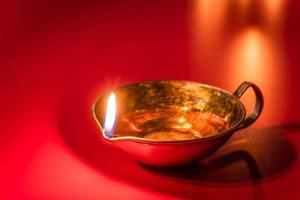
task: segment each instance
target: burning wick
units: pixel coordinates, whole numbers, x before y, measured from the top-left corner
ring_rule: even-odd
[[[105,118],[103,132],[105,137],[107,138],[111,138],[113,135],[113,131],[115,123],[116,117],[116,95],[113,93],[111,93],[108,99],[108,101],[107,105]]]

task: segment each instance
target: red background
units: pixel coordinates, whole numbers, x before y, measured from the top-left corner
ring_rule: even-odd
[[[300,111],[299,76],[300,28],[299,19],[300,5],[297,1],[271,0],[246,0],[242,1],[224,0],[216,2],[205,0],[128,1],[38,0],[13,0],[0,2],[0,142],[0,155],[1,199],[117,199],[225,199],[229,198],[242,199],[299,199],[300,165],[298,158],[300,150]],[[197,165],[175,170],[154,170],[137,164],[124,154],[100,143],[97,128],[90,114],[91,104],[95,96],[117,85],[132,82],[156,79],[168,79],[191,80],[217,86],[233,92],[243,80],[254,81],[262,90],[265,97],[265,108],[259,120],[250,128],[237,132],[224,147]],[[249,91],[242,99],[250,110],[253,103],[253,94]]]

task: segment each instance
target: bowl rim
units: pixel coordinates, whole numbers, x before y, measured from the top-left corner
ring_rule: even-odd
[[[212,140],[226,135],[231,134],[239,128],[240,124],[244,121],[246,114],[246,110],[244,105],[239,99],[239,98],[227,91],[218,87],[193,81],[179,80],[148,80],[144,81],[134,82],[114,87],[115,89],[143,83],[149,83],[170,82],[174,82],[189,83],[198,85],[202,87],[208,88],[220,91],[224,93],[232,98],[234,98],[241,108],[242,113],[240,118],[238,122],[237,122],[230,128],[220,132],[217,134],[200,138],[191,139],[171,140],[160,140],[144,138],[133,136],[112,137],[110,138],[105,137],[102,130],[103,130],[102,126],[96,115],[96,106],[102,96],[103,97],[106,93],[100,95],[96,98],[92,105],[92,113],[93,117],[96,122],[101,133],[101,137],[107,141],[115,142],[120,141],[132,141],[140,143],[163,144],[169,144],[192,143],[196,143],[196,142]]]

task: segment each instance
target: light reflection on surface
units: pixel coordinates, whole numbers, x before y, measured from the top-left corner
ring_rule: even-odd
[[[269,34],[258,29],[250,28],[249,29],[240,34],[231,44],[227,52],[225,64],[229,74],[228,84],[227,88],[235,88],[238,84],[244,80],[247,80],[256,83],[262,90],[264,94],[266,103],[265,104],[265,114],[274,121],[280,120],[282,116],[278,115],[278,111],[283,109],[279,99],[281,97],[285,82],[284,59],[280,46],[277,41],[271,38]],[[245,94],[245,98],[242,99],[249,109],[254,103],[253,95],[251,94]]]
[[[270,79],[273,75],[271,66],[273,61],[274,56],[274,49],[271,45],[271,42],[263,32],[257,29],[251,28],[242,33],[233,40],[227,51],[226,59],[225,63],[228,68],[227,68],[230,72],[231,82],[237,84],[244,80],[252,81],[258,84],[261,82],[266,82],[265,78]],[[264,77],[267,73],[269,77]]]
[[[269,27],[270,26],[271,26],[276,29],[281,28],[281,25],[283,21],[285,14],[285,10],[286,2],[288,1],[280,0],[265,0],[263,1],[262,1],[264,8],[265,15],[265,20]]]
[[[218,5],[216,6],[215,2],[208,0],[202,0],[200,1],[195,1],[194,5],[193,6],[195,10],[195,36],[201,36],[197,38],[201,38],[204,40],[200,41],[207,47],[210,47],[215,43],[218,36],[222,29],[224,23],[224,19],[226,8],[226,1],[228,0],[222,0],[218,1]]]
[[[206,0],[195,0],[194,4],[191,27],[192,69],[191,78],[197,81],[214,84],[230,91],[234,91],[243,80],[251,81],[257,84],[263,91],[265,97],[265,109],[263,113],[274,123],[283,117],[277,114],[279,109],[283,112],[283,107],[279,100],[284,90],[286,79],[286,74],[284,66],[285,62],[285,57],[282,45],[281,28],[284,18],[286,2],[281,0],[248,1],[250,0],[237,1],[221,0],[216,6],[215,2]],[[248,107],[253,105],[254,101],[251,92],[247,92],[242,99]]]

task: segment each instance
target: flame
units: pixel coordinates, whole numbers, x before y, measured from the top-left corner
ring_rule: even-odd
[[[103,132],[105,137],[106,136],[108,138],[112,137],[113,133],[113,130],[116,118],[116,95],[113,93],[111,93],[108,99],[108,101],[107,105],[105,118]]]

